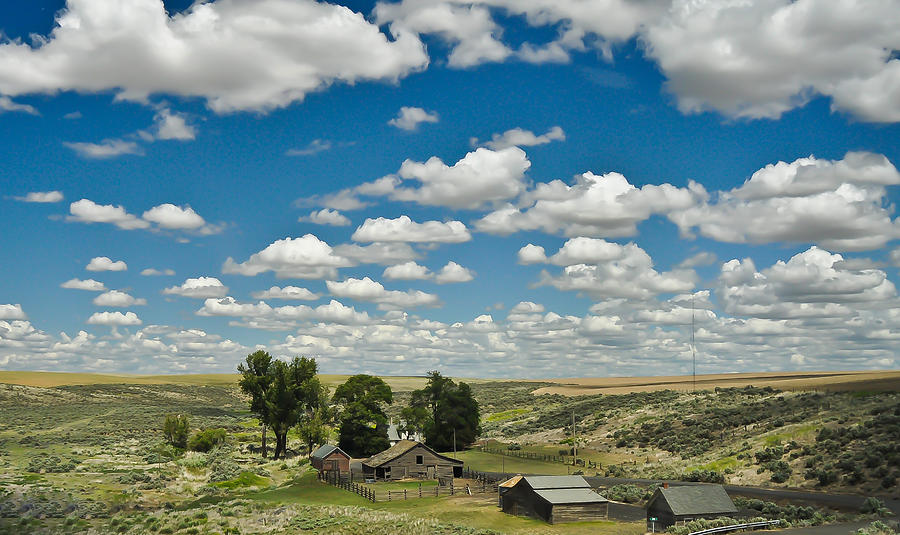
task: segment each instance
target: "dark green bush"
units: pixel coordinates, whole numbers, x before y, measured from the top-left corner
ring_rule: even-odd
[[[214,428],[200,431],[192,436],[188,443],[188,449],[201,452],[208,452],[214,447],[225,442],[226,430],[222,428]]]

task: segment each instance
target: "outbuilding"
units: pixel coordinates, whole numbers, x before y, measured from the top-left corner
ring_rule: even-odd
[[[649,531],[661,532],[671,526],[697,519],[705,519],[736,515],[738,511],[722,485],[708,484],[693,485],[665,486],[657,489],[647,504],[647,527]]]
[[[552,524],[566,522],[602,520],[608,518],[608,500],[599,495],[582,476],[525,476],[520,478],[500,496],[502,510],[509,514],[538,518]]]
[[[362,462],[363,475],[366,479],[383,480],[396,480],[408,478],[441,479],[449,479],[462,476],[463,461],[439,454],[419,441],[401,440],[394,445]]]
[[[311,466],[321,472],[329,472],[350,473],[350,456],[336,445],[325,444],[316,449],[312,454],[310,458],[310,462]]]

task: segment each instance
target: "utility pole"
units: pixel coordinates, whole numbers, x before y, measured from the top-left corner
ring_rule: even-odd
[[[457,452],[456,439],[456,428],[454,428],[453,431],[453,447],[454,457],[455,457]]]
[[[576,437],[575,416],[574,409],[572,412],[572,434],[573,456],[573,466],[577,466],[577,448]]]
[[[693,391],[696,392],[696,363],[694,329],[695,331],[695,318],[694,299],[694,295],[692,292],[691,299],[691,341],[692,363],[692,381]]]

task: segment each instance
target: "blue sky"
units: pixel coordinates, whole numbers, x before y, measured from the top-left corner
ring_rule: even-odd
[[[158,373],[230,371],[257,346],[280,356],[312,355],[328,373],[417,374],[434,369],[461,376],[544,377],[679,374],[691,371],[690,320],[694,317],[699,372],[896,368],[900,331],[896,205],[900,155],[900,5],[896,2],[767,1],[753,2],[417,0],[339,5],[306,0],[190,2],[71,0],[6,7],[0,25],[0,156],[4,265],[0,271],[0,369]]]

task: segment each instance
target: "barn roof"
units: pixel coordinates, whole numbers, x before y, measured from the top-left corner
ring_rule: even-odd
[[[505,488],[510,488],[516,485],[524,477],[521,475],[516,475],[503,482],[497,486]]]
[[[569,488],[567,489],[555,489],[535,490],[535,493],[543,499],[551,504],[598,503],[606,503],[608,500],[589,489],[583,488]]]
[[[395,459],[408,452],[417,446],[421,446],[439,458],[447,461],[452,464],[457,464],[462,465],[463,461],[451,458],[440,454],[420,442],[408,440],[401,440],[393,446],[383,451],[372,456],[362,463],[371,467],[377,467]]]
[[[350,456],[338,447],[334,445],[326,444],[317,448],[312,454],[310,458],[323,459],[330,455],[336,451],[345,456],[346,456],[349,460]]]
[[[668,488],[657,488],[658,495],[653,498],[648,506],[660,496],[666,500],[675,515],[692,515],[726,513],[736,513],[737,509],[722,485],[691,485],[675,486]]]
[[[568,476],[525,476],[524,479],[528,484],[532,488],[536,490],[543,489],[571,489],[582,488],[591,489],[590,485],[582,476],[576,475],[570,475]]]

